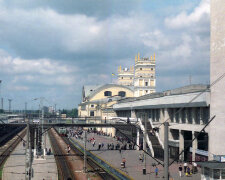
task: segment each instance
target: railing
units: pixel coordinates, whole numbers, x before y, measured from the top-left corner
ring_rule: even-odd
[[[155,132],[155,135],[158,139],[159,142],[163,149],[164,149],[164,145],[159,136],[159,134],[156,130]],[[155,127],[152,122],[152,119],[150,118],[148,119],[150,123],[152,128],[156,128]]]
[[[154,152],[152,144],[150,140],[149,141],[149,137],[147,133],[146,135],[146,141],[148,145],[151,152],[151,154],[154,158]],[[143,132],[145,131],[145,128],[140,119],[138,119],[138,122],[140,127]]]

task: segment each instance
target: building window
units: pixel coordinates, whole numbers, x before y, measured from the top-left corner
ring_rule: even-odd
[[[148,82],[145,82],[145,86],[148,86]]]
[[[94,106],[92,103],[91,105],[92,109]]]
[[[110,91],[105,91],[104,94],[104,96],[112,96],[112,92]]]
[[[210,176],[210,169],[206,167],[204,167],[204,175],[206,176]]]
[[[213,178],[216,179],[220,179],[220,169],[213,169]]]
[[[124,97],[126,96],[126,92],[122,91],[121,90],[118,94],[119,96]]]
[[[90,111],[90,116],[94,116],[94,111]]]
[[[221,178],[224,179],[225,179],[225,169],[221,169]]]

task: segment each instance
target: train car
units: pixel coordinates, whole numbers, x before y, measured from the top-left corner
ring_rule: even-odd
[[[58,132],[60,136],[64,136],[67,137],[67,129],[64,127],[59,127]]]

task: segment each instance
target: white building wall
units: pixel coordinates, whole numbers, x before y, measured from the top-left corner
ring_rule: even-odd
[[[225,10],[225,0],[211,0],[211,30],[210,53],[210,82],[211,84],[217,80],[221,75],[225,73],[225,18],[224,14]],[[217,116],[211,123],[209,127],[209,152],[210,152],[216,155],[225,155],[225,140],[224,142],[225,136],[225,77],[211,87],[211,96],[210,113],[211,117],[215,115]],[[212,159],[212,156],[208,158]]]

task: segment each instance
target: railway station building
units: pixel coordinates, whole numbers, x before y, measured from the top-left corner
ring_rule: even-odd
[[[180,158],[180,160],[198,160],[204,161],[208,159],[208,131],[200,134],[198,138],[192,144],[191,141],[201,130],[208,121],[210,112],[209,113],[210,101],[210,92],[207,85],[190,85],[183,87],[158,93],[149,94],[144,96],[122,99],[117,103],[113,105],[113,109],[118,117],[126,117],[139,119],[142,113],[146,113],[148,117],[148,130],[154,129],[158,129],[154,137],[148,132],[150,142],[148,143],[150,151],[152,151],[156,155],[160,149],[159,150],[159,145],[161,145],[161,149],[163,149],[164,137],[164,126],[161,124],[168,119],[169,125],[169,141],[170,157],[174,158],[191,143],[191,146],[191,148],[188,148]],[[138,135],[143,132],[137,132]],[[136,142],[140,142],[139,140]]]
[[[113,104],[117,103],[118,100],[123,99],[129,97],[137,97],[156,92],[155,91],[156,86],[155,69],[155,54],[150,57],[140,57],[140,52],[135,56],[134,63],[134,67],[132,66],[129,68],[123,68],[119,65],[117,76],[117,82],[115,83],[99,85],[87,85],[83,86],[82,93],[82,102],[78,106],[78,117],[94,117],[103,119],[114,116],[115,114],[112,107]]]

